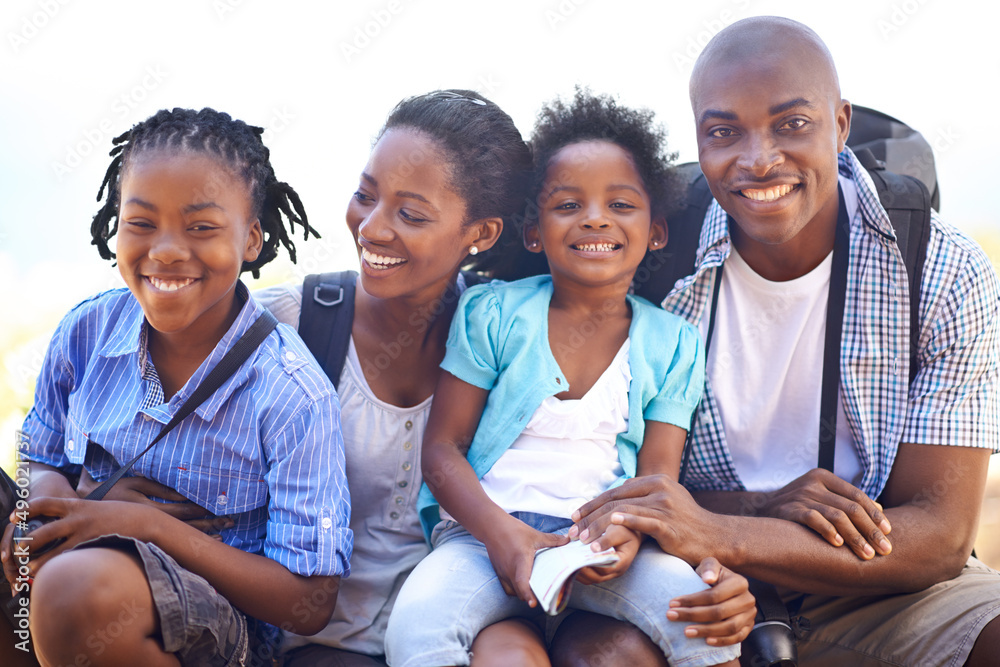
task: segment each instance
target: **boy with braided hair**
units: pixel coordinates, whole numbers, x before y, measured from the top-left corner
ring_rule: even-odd
[[[51,341],[36,389],[35,403],[22,428],[31,467],[30,514],[55,519],[33,531],[31,545],[61,544],[31,559],[31,632],[41,664],[219,665],[264,663],[277,626],[306,635],[324,628],[335,604],[339,577],[347,574],[352,543],[337,395],[293,329],[279,324],[224,383],[137,462],[130,473],[147,479],[141,484],[121,484],[102,502],[80,499],[74,481],[79,475],[81,489],[106,478],[148,445],[218,362],[263,311],[239,280],[241,271],[256,271],[277,255],[279,243],[295,258],[289,231],[297,224],[314,235],[296,191],[276,179],[259,129],[212,109],[161,111],[114,140],[113,159],[99,193],[108,197],[92,223],[93,242],[104,259],[115,259],[128,288],[109,291],[82,302],[65,317]],[[17,578],[11,527],[1,548],[7,578],[13,586]],[[214,536],[201,531],[207,520],[221,532]],[[115,254],[107,243],[117,236]]]

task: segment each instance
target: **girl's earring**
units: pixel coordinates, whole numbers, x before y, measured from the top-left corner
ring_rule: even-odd
[[[469,249],[469,254],[474,256],[478,254],[478,248],[474,245]]]
[[[537,248],[539,244],[537,240],[530,242],[530,249],[535,249]]]

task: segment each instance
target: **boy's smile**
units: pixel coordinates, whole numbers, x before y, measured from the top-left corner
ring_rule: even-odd
[[[257,258],[262,241],[259,223],[251,217],[251,199],[247,187],[220,162],[206,155],[156,151],[135,156],[122,175],[120,217],[116,251],[119,269],[130,290],[139,302],[150,325],[157,332],[196,345],[215,345],[231,324],[236,313],[234,291],[243,263]]]

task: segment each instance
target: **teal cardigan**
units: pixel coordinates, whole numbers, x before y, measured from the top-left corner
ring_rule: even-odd
[[[568,383],[551,352],[548,335],[548,310],[553,288],[549,274],[507,283],[498,281],[469,288],[462,296],[453,319],[441,368],[467,383],[490,391],[479,425],[466,456],[480,480],[515,441],[544,399],[568,389]],[[699,333],[691,324],[641,298],[628,295],[631,311],[629,361],[632,378],[629,388],[629,416],[642,415],[643,419],[629,418],[627,430],[617,436],[617,448],[624,475],[617,483],[636,475],[637,453],[643,442],[645,420],[669,423],[688,430],[692,414],[702,396],[704,381],[704,358]],[[425,483],[418,497],[418,509],[426,536],[440,520],[438,504]],[[448,408],[436,403],[432,410]]]

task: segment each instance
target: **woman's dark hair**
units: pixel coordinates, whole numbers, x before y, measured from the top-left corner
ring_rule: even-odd
[[[676,204],[682,189],[672,169],[676,154],[667,152],[665,128],[655,120],[654,113],[647,109],[633,109],[621,106],[610,96],[593,94],[577,86],[572,102],[568,104],[557,98],[543,107],[538,115],[530,143],[535,158],[535,167],[530,196],[533,203],[540,192],[550,160],[559,150],[568,145],[589,140],[604,140],[615,144],[629,152],[650,198],[653,217],[665,217]],[[529,218],[537,219],[537,209],[531,205],[528,212]]]
[[[500,239],[490,251],[473,256],[465,267],[489,274],[495,273],[507,257],[511,246],[521,246],[522,213],[525,205],[532,166],[531,153],[512,119],[499,106],[473,91],[458,89],[440,90],[403,100],[392,110],[377,137],[376,142],[390,129],[408,128],[429,136],[440,147],[449,163],[452,189],[466,202],[465,220],[467,224],[484,218],[499,217],[504,220],[504,229]]]
[[[259,219],[263,236],[261,252],[253,262],[244,262],[241,271],[251,271],[254,278],[259,277],[259,268],[276,257],[279,243],[286,248],[292,261],[296,259],[295,248],[289,233],[297,223],[304,229],[304,240],[311,234],[318,238],[319,234],[310,225],[298,194],[286,183],[277,181],[269,159],[269,150],[262,142],[263,128],[251,126],[224,113],[208,108],[200,110],[174,108],[170,110],[161,110],[113,140],[114,147],[109,154],[113,157],[96,198],[101,201],[107,187],[107,197],[104,204],[95,216],[91,226],[92,244],[96,245],[102,258],[112,260],[115,256],[107,243],[118,230],[121,179],[134,157],[145,151],[165,150],[204,153],[216,157],[246,184],[252,198],[251,216]],[[282,216],[288,220],[287,232]]]

